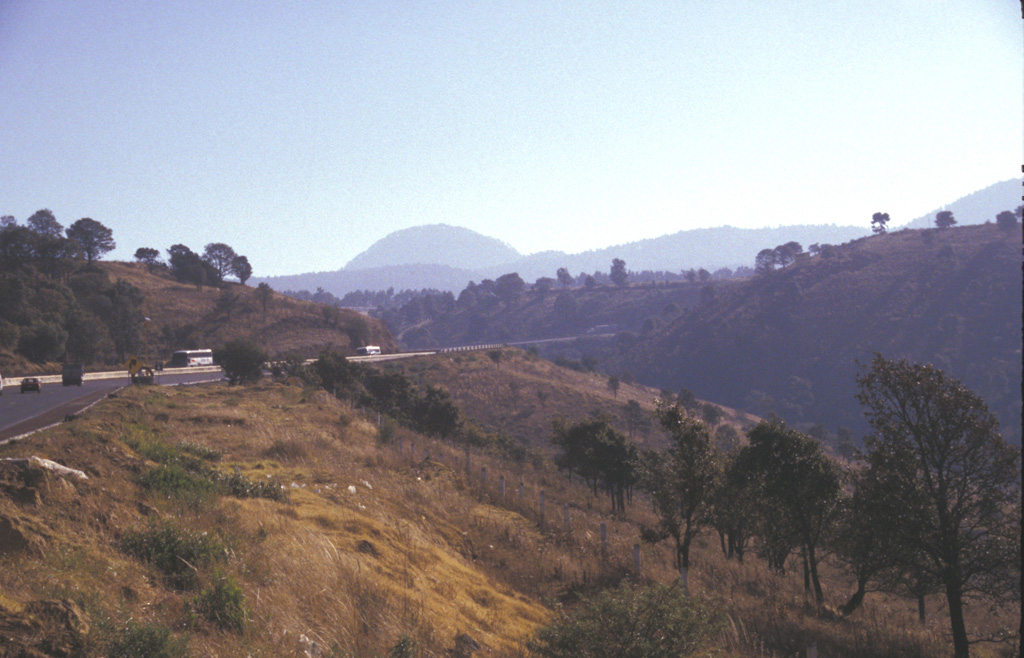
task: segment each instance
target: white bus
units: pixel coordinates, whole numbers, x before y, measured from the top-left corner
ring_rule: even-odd
[[[357,347],[355,352],[357,356],[379,355],[381,354],[381,350],[379,346],[371,345],[366,345],[368,346]]]
[[[212,349],[200,349],[198,350],[180,350],[173,353],[171,361],[166,365],[169,367],[186,367],[214,365]]]

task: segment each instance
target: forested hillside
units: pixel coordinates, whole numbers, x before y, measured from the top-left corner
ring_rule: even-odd
[[[858,240],[784,267],[765,270],[741,286],[721,288],[714,301],[684,315],[612,357],[607,367],[628,370],[649,385],[690,388],[698,397],[764,414],[773,411],[791,421],[863,428],[860,410],[853,397],[859,364],[869,362],[873,352],[933,364],[978,392],[998,416],[1005,434],[1019,443],[1021,402],[1021,233],[1019,224],[1010,228],[986,225],[947,229],[908,230]]]
[[[136,254],[137,263],[104,262],[99,259],[114,246],[111,230],[88,218],[77,221],[65,231],[49,211],[42,210],[22,225],[7,216],[0,225],[0,369],[7,375],[53,369],[53,362],[68,360],[98,365],[123,363],[130,354],[149,360],[166,360],[174,349],[216,347],[233,338],[250,338],[273,354],[295,353],[311,357],[327,346],[343,350],[372,341],[391,351],[395,346],[386,330],[378,320],[331,306],[301,302],[276,293],[268,286],[250,287],[243,284],[252,272],[247,260],[222,243],[209,244],[203,258],[180,243],[169,248],[169,264],[161,263],[157,249],[140,248]],[[239,277],[240,283],[224,280],[229,274]]]

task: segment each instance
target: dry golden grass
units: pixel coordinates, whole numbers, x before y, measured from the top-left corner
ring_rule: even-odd
[[[379,443],[375,424],[345,403],[320,392],[267,382],[253,387],[136,388],[105,402],[73,422],[0,448],[0,457],[38,455],[86,471],[89,481],[71,483],[51,476],[40,489],[41,505],[15,504],[0,497],[0,516],[18,517],[44,541],[44,553],[18,552],[0,556],[0,621],[42,598],[67,597],[79,602],[93,623],[88,656],[101,655],[105,631],[130,617],[158,622],[189,636],[193,656],[301,656],[311,640],[339,655],[382,656],[403,636],[416,639],[420,656],[443,656],[457,633],[468,633],[497,657],[525,655],[524,640],[554,612],[622,579],[670,581],[676,577],[669,545],[641,545],[641,572],[634,571],[633,551],[642,527],[655,523],[649,506],[637,497],[624,514],[612,515],[606,498],[559,474],[547,461],[511,463],[473,451],[467,475],[464,450],[399,428],[387,446]],[[719,599],[728,612],[731,627],[716,640],[722,656],[795,656],[813,639],[823,656],[926,656],[949,653],[940,599],[929,600],[930,622],[920,628],[913,601],[871,594],[863,609],[844,621],[806,604],[796,562],[787,576],[771,575],[752,553],[743,564],[723,557],[713,532],[704,532],[693,549],[690,587]],[[242,586],[252,617],[242,635],[216,630],[207,623],[187,627],[186,603],[194,593],[167,589],[153,568],[117,550],[122,534],[158,519],[219,537],[227,549],[221,567]],[[287,502],[221,497],[210,504],[191,507],[144,492],[137,477],[154,467],[127,445],[141,437],[217,451],[216,469],[237,470],[253,480],[274,477],[288,489]],[[822,567],[828,604],[833,610],[852,589],[847,575],[828,562]],[[973,630],[990,631],[1019,617],[1019,608],[989,612],[976,607],[969,622]],[[523,357],[523,364],[502,362],[502,376],[535,367]],[[982,645],[976,655],[999,656],[998,647]],[[608,546],[601,551],[600,523],[607,523]],[[199,567],[202,582],[210,582],[210,568]],[[545,494],[545,515],[539,513],[540,491]]]
[[[194,325],[205,345],[217,346],[234,337],[253,338],[273,355],[293,353],[314,357],[321,349],[328,347],[344,351],[354,347],[359,340],[381,345],[387,352],[397,349],[387,329],[378,321],[355,312],[297,300],[274,292],[265,311],[255,288],[227,282],[222,289],[208,286],[201,288],[175,281],[166,270],[158,269],[151,273],[139,263],[103,262],[99,264],[113,280],[123,280],[139,288],[144,294],[143,313],[152,320],[147,325],[147,341],[154,358],[166,358],[176,346],[165,344],[162,337],[163,328]]]
[[[607,385],[607,374],[580,372],[566,368],[518,349],[505,348],[497,365],[483,352],[448,353],[407,361],[390,362],[385,367],[398,369],[422,386],[429,384],[444,387],[467,416],[484,427],[520,439],[535,449],[548,450],[553,420],[559,417],[574,421],[595,413],[604,413],[621,432],[628,432],[624,409],[630,400],[637,401],[649,419],[653,418],[658,389],[636,384],[622,383],[616,395]],[[755,416],[720,406],[724,414],[722,423],[733,426],[739,432],[757,422]],[[653,419],[647,431],[633,433],[636,442],[660,441],[662,434]]]

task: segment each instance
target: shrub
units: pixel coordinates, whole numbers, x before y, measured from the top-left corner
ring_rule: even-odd
[[[190,617],[194,618],[199,616],[225,630],[240,632],[244,630],[249,614],[241,587],[236,583],[232,577],[217,570],[214,575],[215,585],[210,589],[205,589],[188,603],[187,610]]]
[[[187,639],[174,637],[166,627],[153,624],[139,623],[129,621],[123,628],[119,629],[107,648],[107,657],[112,658],[186,658],[190,655],[187,648]]]
[[[220,364],[230,385],[254,383],[263,377],[263,364],[268,360],[267,353],[254,342],[246,339],[234,339],[226,343],[222,348],[215,350],[214,357],[216,362]]]
[[[197,569],[223,556],[223,546],[217,539],[206,534],[179,528],[169,524],[155,525],[143,530],[127,532],[122,540],[122,549],[125,553],[152,564],[162,573],[167,584],[177,589],[196,589],[199,584]]]
[[[724,628],[725,618],[722,612],[706,600],[687,596],[681,587],[659,584],[635,589],[626,583],[585,602],[570,613],[539,631],[531,645],[533,653],[544,658],[574,658],[581,656],[596,658],[674,658],[700,655],[707,647],[710,638]]]
[[[282,501],[287,497],[278,480],[274,478],[257,481],[250,479],[238,471],[228,474],[216,473],[216,478],[227,494],[239,498],[264,498],[276,501]]]
[[[216,487],[210,480],[200,477],[175,464],[157,466],[143,475],[141,479],[142,486],[155,493],[160,493],[191,507],[198,507],[210,500],[216,493]]]

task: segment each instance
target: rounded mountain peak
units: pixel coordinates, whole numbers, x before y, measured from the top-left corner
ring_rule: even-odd
[[[349,262],[344,269],[353,270],[405,265],[441,265],[462,269],[477,269],[506,264],[522,257],[517,251],[506,243],[465,228],[440,224],[413,227],[396,231],[379,240]]]

